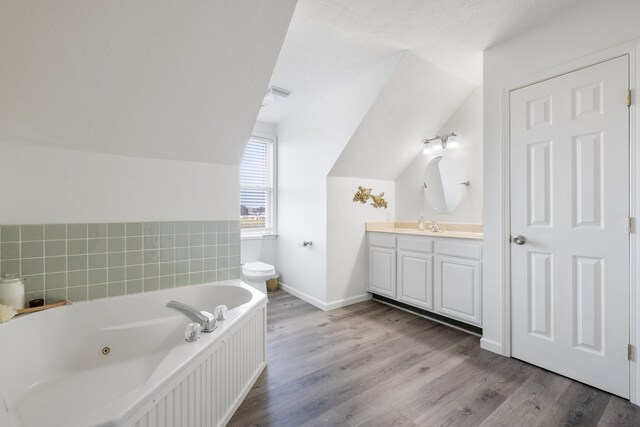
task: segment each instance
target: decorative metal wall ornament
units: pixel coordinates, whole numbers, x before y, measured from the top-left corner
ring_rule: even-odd
[[[355,202],[359,202],[363,204],[364,204],[368,201],[371,196],[371,194],[372,188],[365,188],[361,186],[358,186],[358,190],[355,194],[353,198],[354,203]]]
[[[359,202],[365,204],[369,199],[373,199],[371,205],[375,208],[388,208],[388,203],[383,199],[384,193],[383,191],[379,196],[375,196],[371,194],[373,188],[365,188],[361,186],[358,186],[358,190],[355,194],[353,198],[353,202]]]
[[[376,208],[381,208],[381,207],[386,209],[389,206],[383,197],[385,192],[383,192],[378,196],[371,195],[371,199],[374,201],[370,204]]]

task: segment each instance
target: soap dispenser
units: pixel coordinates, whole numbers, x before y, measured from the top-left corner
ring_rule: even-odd
[[[420,215],[418,223],[418,227],[419,231],[424,231],[425,229],[425,223],[423,215]]]

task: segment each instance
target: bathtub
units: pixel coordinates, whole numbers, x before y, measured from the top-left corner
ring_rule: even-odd
[[[80,303],[15,318],[0,326],[0,427],[75,426],[205,426],[224,425],[231,417],[266,365],[266,296],[237,279],[223,282],[178,288]],[[202,333],[199,342],[185,342],[184,331],[189,319],[177,312],[164,307],[169,300],[178,300],[213,313],[215,305],[224,304],[230,308],[228,318],[211,333]]]

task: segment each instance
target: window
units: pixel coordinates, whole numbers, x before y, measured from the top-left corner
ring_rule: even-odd
[[[275,195],[274,184],[275,166],[274,139],[252,136],[246,148],[240,167],[240,189],[241,227],[243,235],[258,234],[273,234],[275,230]]]

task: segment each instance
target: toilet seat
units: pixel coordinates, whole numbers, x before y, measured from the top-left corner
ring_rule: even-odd
[[[243,265],[242,269],[245,274],[256,275],[274,275],[275,271],[274,266],[261,262],[254,262],[248,263]]]
[[[275,268],[271,265],[265,263],[259,262],[255,262],[251,263],[243,264],[242,270],[242,274],[245,280],[252,282],[263,282],[269,279],[275,275]]]
[[[263,293],[267,295],[266,279],[267,280],[275,276],[275,269],[272,265],[260,262],[253,262],[251,263],[247,263],[242,266],[242,277],[246,283]]]

